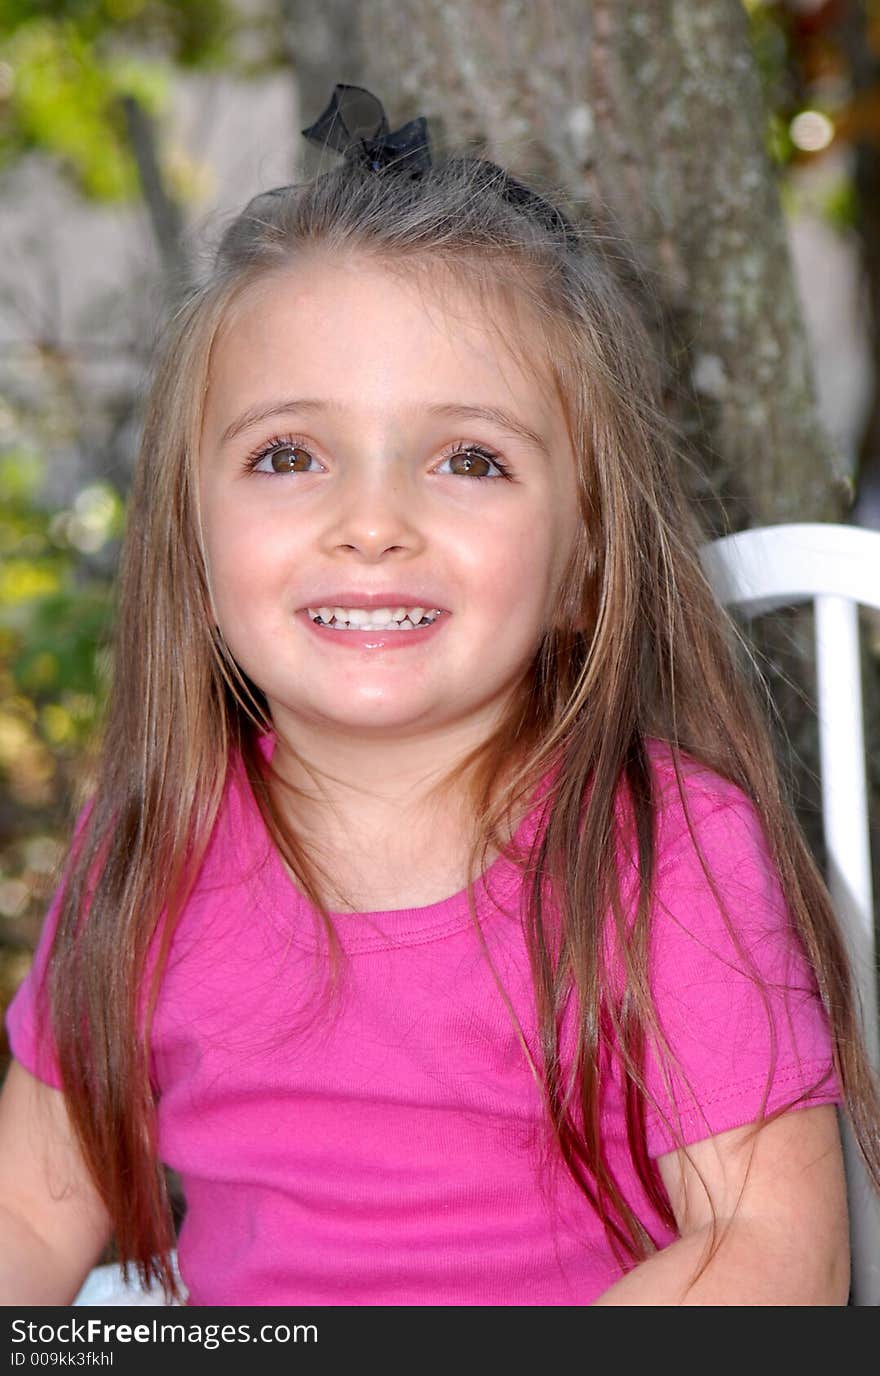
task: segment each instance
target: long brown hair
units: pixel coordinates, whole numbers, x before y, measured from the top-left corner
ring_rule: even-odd
[[[322,893],[320,870],[281,813],[272,772],[257,739],[271,727],[266,700],[237,668],[215,627],[200,531],[196,466],[212,344],[251,285],[288,268],[304,253],[365,254],[398,272],[444,266],[488,302],[499,299],[522,320],[522,357],[541,358],[555,378],[577,457],[582,524],[555,616],[494,733],[442,783],[465,791],[475,819],[468,874],[477,877],[490,850],[504,850],[509,819],[551,771],[534,853],[520,858],[528,877],[525,935],[531,960],[540,1046],[528,1055],[544,1096],[551,1133],[574,1180],[600,1216],[620,1264],[633,1265],[656,1247],[617,1186],[600,1133],[598,1070],[613,1044],[625,1067],[628,1140],[638,1175],[661,1219],[676,1224],[658,1172],[646,1149],[645,1040],[663,1044],[648,986],[648,950],[659,802],[647,742],[666,742],[687,817],[682,759],[695,759],[739,787],[758,808],[793,923],[817,977],[849,1118],[874,1181],[880,1189],[880,1100],[860,1034],[851,972],[827,889],[796,820],[776,763],[764,703],[740,631],[713,598],[697,554],[705,535],[682,491],[681,468],[688,460],[663,412],[661,364],[646,325],[632,260],[623,244],[583,214],[573,230],[507,193],[505,173],[476,158],[451,156],[417,178],[342,164],[310,181],[257,196],[226,230],[208,280],[177,310],[158,356],[131,501],[120,575],[114,677],[101,743],[92,807],[71,854],[51,963],[50,1004],[66,1099],[82,1150],[113,1220],[119,1257],[178,1294],[169,1259],[174,1236],[165,1180],[157,1155],[154,1091],[149,1072],[149,1023],[165,955],[209,842],[232,758],[241,756],[269,833],[325,925],[332,987],[345,964]],[[621,797],[637,850],[638,890],[635,912],[625,910],[620,882]],[[610,916],[626,966],[625,995],[614,995],[602,938]],[[575,1011],[577,1047],[572,1074],[563,1071],[559,1032],[566,1007]],[[143,973],[154,956],[154,975],[145,998]]]

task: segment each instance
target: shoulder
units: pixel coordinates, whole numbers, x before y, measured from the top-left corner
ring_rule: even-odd
[[[758,806],[742,787],[686,753],[678,752],[677,765],[670,745],[650,737],[646,745],[651,766],[653,796],[656,813],[657,869],[659,873],[695,855],[695,842],[710,849],[716,862],[725,864],[730,857],[743,851],[767,864],[771,863],[765,826]]]
[[[664,1042],[683,1072],[669,1101],[658,1047],[652,1044],[648,1056],[648,1084],[663,1112],[648,1115],[651,1156],[670,1150],[675,1139],[661,1123],[667,1107],[681,1113],[687,1142],[740,1126],[803,1096],[815,1103],[840,1100],[831,1071],[833,1045],[814,970],[806,952],[773,852],[761,808],[744,790],[695,759],[680,757],[679,780],[668,747],[653,742],[650,749],[657,800],[657,857],[648,910],[647,971],[653,1006]]]
[[[747,795],[741,787],[686,751],[674,751],[670,744],[654,737],[647,737],[645,744],[659,800],[668,806],[679,797],[679,779],[689,802],[701,810],[746,804],[751,805]],[[676,759],[679,767],[676,773]]]
[[[743,789],[696,760],[680,757],[678,778],[668,747],[657,742],[651,748],[657,801],[656,856],[651,898],[651,947],[655,976],[681,993],[685,976],[696,985],[730,987],[737,978],[756,976],[804,990],[814,986],[760,807]]]
[[[648,743],[655,814],[655,846],[649,898],[650,949],[655,974],[677,981],[682,971],[700,965],[706,978],[715,978],[711,961],[751,966],[750,954],[760,953],[761,959],[776,975],[798,954],[794,923],[761,809],[742,788],[692,756],[679,753],[677,765],[669,745],[651,738]],[[636,922],[637,900],[644,878],[634,841],[631,800],[623,789],[620,854],[621,880],[631,921]]]
[[[700,855],[711,853],[713,867],[726,867],[729,861],[746,854],[773,869],[766,829],[758,806],[742,787],[685,751],[674,752],[667,742],[649,736],[645,742],[650,770],[654,845],[654,881],[668,871],[700,864]],[[621,880],[629,886],[638,881],[641,868],[636,837],[634,802],[627,779],[621,776],[615,798],[618,856]]]

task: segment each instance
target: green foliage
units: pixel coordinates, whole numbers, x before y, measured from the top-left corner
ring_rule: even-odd
[[[788,121],[782,118],[776,112],[772,111],[768,115],[766,135],[766,145],[768,154],[772,162],[780,166],[784,166],[791,160],[794,150],[794,145],[790,134]]]
[[[787,132],[790,116],[786,113],[790,98],[789,87],[790,49],[784,14],[778,6],[746,0],[752,52],[761,82],[768,115],[767,145],[769,154],[774,162],[783,165],[792,157],[793,145]]]
[[[36,450],[19,447],[0,454],[0,489],[5,497],[0,512],[0,794],[5,802],[0,847],[0,920],[29,923],[35,936],[55,880],[55,867],[64,852],[70,804],[106,697],[113,604],[108,562],[90,563],[108,551],[123,529],[123,507],[119,494],[106,483],[88,483],[67,510],[52,510],[42,499],[45,460]],[[19,928],[11,927],[0,943],[0,1013],[5,1008],[29,965],[28,953]],[[0,1038],[0,1070],[8,1051]]]
[[[91,484],[78,495],[70,510],[52,512],[38,502],[43,465],[37,455],[24,451],[11,451],[0,458],[0,486],[9,495],[0,516],[0,551],[3,561],[0,577],[0,775],[5,774],[14,794],[38,797],[44,790],[32,787],[47,771],[47,753],[81,749],[93,730],[106,687],[106,644],[112,613],[110,577],[84,566],[83,553],[93,555],[120,536],[123,520],[122,498],[107,484]],[[35,778],[28,780],[28,770],[36,768]]]
[[[101,200],[124,200],[135,196],[139,187],[119,102],[121,95],[133,94],[150,114],[159,115],[167,106],[172,65],[215,66],[229,60],[229,41],[235,31],[234,11],[226,0],[196,0],[182,5],[161,0],[63,0],[41,3],[0,0],[0,167],[33,148],[54,156],[84,195]]]
[[[842,176],[831,185],[823,201],[823,211],[828,221],[838,230],[847,231],[855,229],[859,223],[860,215],[859,199],[854,179],[850,176]]]
[[[240,23],[234,4],[227,0],[0,0],[0,33],[9,34],[27,24],[46,22],[73,30],[87,43],[97,46],[120,38],[138,48],[152,50],[174,64],[200,66],[228,61],[230,42]]]
[[[27,148],[40,148],[55,155],[85,194],[96,199],[115,200],[134,197],[138,188],[136,167],[127,144],[117,99],[124,92],[132,92],[153,115],[160,111],[166,92],[165,74],[157,66],[127,61],[112,67],[100,60],[93,46],[67,25],[37,22],[22,26],[0,52],[12,70],[13,82],[6,119],[3,123],[0,156],[9,161]]]

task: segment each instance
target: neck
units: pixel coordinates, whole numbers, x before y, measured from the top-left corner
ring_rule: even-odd
[[[424,839],[466,833],[472,820],[464,779],[449,791],[437,792],[438,783],[486,737],[486,723],[479,732],[474,724],[449,726],[407,737],[366,733],[346,733],[334,725],[330,730],[310,721],[307,726],[279,714],[274,721],[278,740],[272,762],[283,781],[302,791],[296,794],[280,787],[277,800],[287,817],[302,832],[354,847],[418,845]]]

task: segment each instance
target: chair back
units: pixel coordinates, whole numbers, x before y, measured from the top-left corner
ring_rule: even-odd
[[[845,525],[797,523],[748,530],[710,542],[701,552],[703,567],[721,603],[749,617],[809,601],[814,607],[823,830],[827,854],[827,883],[847,940],[859,994],[864,1035],[872,1065],[880,1073],[880,1022],[878,1016],[876,921],[873,902],[858,612],[860,604],[880,612],[880,532]],[[848,1122],[842,1122],[849,1202],[852,1261],[852,1303],[861,1306],[880,1306],[880,1204]]]

